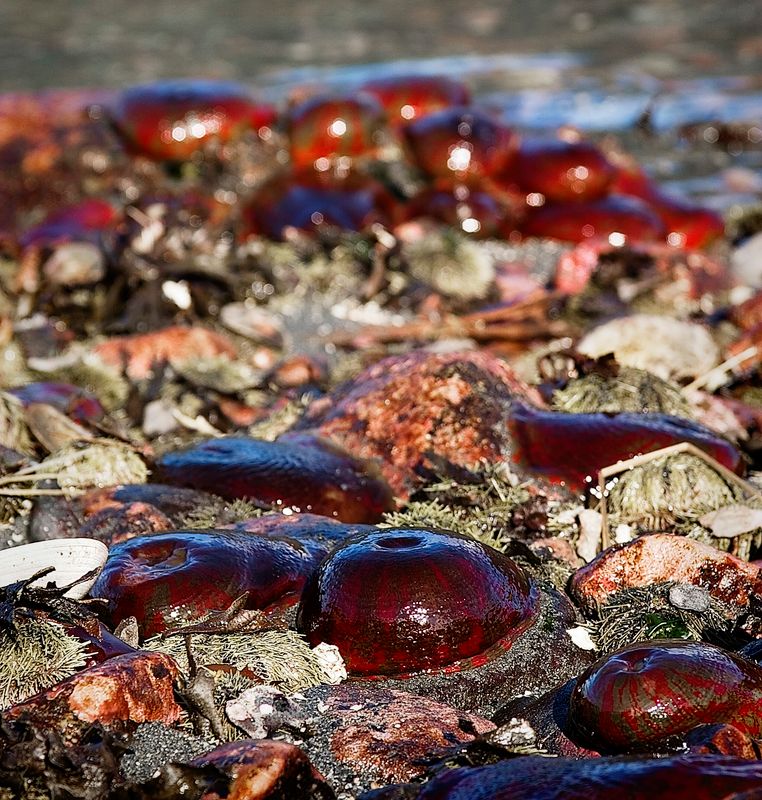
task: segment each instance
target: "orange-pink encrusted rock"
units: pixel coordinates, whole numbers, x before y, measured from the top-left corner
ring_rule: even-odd
[[[142,651],[117,656],[80,672],[47,690],[23,702],[12,706],[3,713],[4,719],[11,720],[26,716],[57,730],[69,731],[77,727],[78,723],[99,723],[106,726],[122,723],[160,722],[171,725],[179,720],[182,712],[174,697],[173,682],[178,676],[178,669],[174,660],[165,654]]]
[[[542,406],[542,401],[536,392],[519,379],[505,363],[484,352],[469,352],[438,354],[422,350],[382,360],[330,395],[313,402],[302,423],[359,458],[376,460],[398,499],[405,500],[426,473],[446,473],[449,469],[472,468],[482,462],[500,461],[510,448],[510,436],[505,422],[512,397],[518,395]]]
[[[702,543],[687,538],[666,533],[655,533],[640,537],[630,542],[608,548],[591,562],[577,571],[571,581],[571,591],[576,600],[587,610],[593,611],[597,604],[605,603],[610,595],[622,590],[665,582],[686,583],[702,587],[718,601],[746,609],[754,595],[762,594],[762,572],[754,565]]]

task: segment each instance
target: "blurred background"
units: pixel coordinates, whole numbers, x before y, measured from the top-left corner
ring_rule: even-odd
[[[730,4],[709,0],[545,0],[541,3],[522,0],[455,2],[451,0],[383,0],[187,0],[181,3],[170,0],[4,0],[0,5],[0,89],[37,89],[50,86],[116,86],[163,77],[204,76],[256,82],[278,80],[294,69],[407,59],[548,54],[568,51],[589,69],[670,79],[697,76],[759,75],[762,62],[762,1],[736,0]]]
[[[547,130],[570,124],[592,135],[615,133],[660,178],[679,192],[727,208],[727,181],[721,177],[729,167],[747,169],[745,187],[731,187],[734,202],[756,197],[761,188],[754,179],[762,164],[762,0],[736,0],[731,4],[708,0],[546,0],[542,3],[518,0],[457,2],[453,0],[217,0],[53,0],[1,0],[0,5],[0,91],[33,90],[54,87],[120,87],[162,78],[195,77],[234,79],[255,87],[266,97],[277,100],[303,84],[348,86],[383,72],[451,74],[467,80],[485,102],[522,129]]]

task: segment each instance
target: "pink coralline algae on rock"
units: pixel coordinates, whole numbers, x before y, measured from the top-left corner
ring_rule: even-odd
[[[670,581],[690,584],[701,587],[718,600],[741,609],[748,608],[753,599],[762,595],[762,571],[756,566],[705,544],[684,537],[663,533],[655,533],[640,537],[630,542],[609,548],[587,565],[578,570],[571,580],[570,589],[572,595],[582,607],[590,611],[605,603],[613,592]]]

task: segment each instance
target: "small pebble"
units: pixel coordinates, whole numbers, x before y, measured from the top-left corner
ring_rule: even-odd
[[[708,591],[702,587],[689,584],[677,584],[669,589],[669,601],[674,607],[689,611],[704,612],[708,610],[710,606],[710,596]]]

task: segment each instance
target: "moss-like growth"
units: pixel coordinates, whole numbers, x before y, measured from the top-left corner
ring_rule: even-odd
[[[297,423],[304,413],[308,404],[307,398],[303,397],[289,402],[281,408],[269,414],[266,418],[255,423],[249,427],[248,434],[254,438],[266,441],[274,441],[281,435],[287,432]]]
[[[222,634],[193,634],[190,638],[191,652],[198,665],[227,664],[239,670],[248,669],[268,683],[277,684],[285,691],[293,692],[326,682],[327,678],[318,658],[299,634],[290,630],[270,630],[270,631]],[[147,640],[144,645],[146,649],[164,652],[173,657],[183,672],[188,673],[188,666],[185,637],[177,635],[163,639],[159,636]]]
[[[262,373],[242,361],[232,361],[228,358],[220,356],[179,363],[175,368],[179,375],[194,386],[213,389],[228,394],[240,392],[258,386],[262,378]]]
[[[751,205],[737,206],[730,209],[726,217],[726,237],[732,241],[740,241],[752,236],[762,231],[762,204],[753,204]]]
[[[185,514],[179,521],[178,527],[182,529],[199,530],[209,530],[233,524],[249,519],[262,516],[266,512],[251,502],[240,498],[230,502],[220,499],[219,502],[202,505]]]
[[[567,536],[571,537],[577,534],[577,526],[568,504],[533,494],[527,484],[512,485],[501,468],[487,470],[471,482],[444,481],[428,486],[424,493],[431,499],[413,500],[403,509],[385,514],[382,526],[399,527],[428,527],[452,530],[464,534],[510,555],[537,579],[548,582],[559,588],[565,587],[572,570],[568,565],[554,558],[539,558],[523,543],[539,537]]]
[[[6,632],[0,633],[0,710],[24,700],[70,677],[85,666],[87,645],[65,633],[64,629],[56,623],[35,619],[29,619],[17,624],[15,637]]]
[[[557,410],[572,413],[615,412],[665,413],[688,418],[692,417],[691,407],[677,386],[642,369],[622,367],[614,377],[594,373],[572,380],[562,389],[555,392],[552,399],[552,406]]]
[[[403,257],[407,263],[410,274],[418,280],[429,285],[437,291],[447,296],[464,300],[482,299],[487,296],[495,278],[494,263],[484,248],[478,244],[448,231],[447,233],[429,235],[420,240],[403,246]]]
[[[130,387],[128,382],[117,369],[104,364],[96,357],[86,354],[51,372],[37,372],[37,380],[60,381],[73,384],[82,388],[95,395],[107,411],[113,411],[123,408],[129,395]]]
[[[726,635],[732,626],[732,617],[724,606],[708,596],[707,607],[699,612],[677,607],[670,602],[670,592],[674,583],[663,583],[648,586],[631,588],[614,594],[600,610],[598,619],[594,624],[593,637],[599,649],[604,653],[612,652],[622,647],[639,642],[657,639],[681,639],[696,641]]]
[[[33,496],[37,492],[58,491],[45,489],[27,488],[32,484],[45,480],[55,480],[62,493],[75,493],[91,489],[126,484],[139,484],[147,482],[148,469],[138,454],[130,447],[114,440],[101,439],[96,441],[66,446],[38,464],[23,468],[0,479],[0,495],[16,496],[21,495]]]

